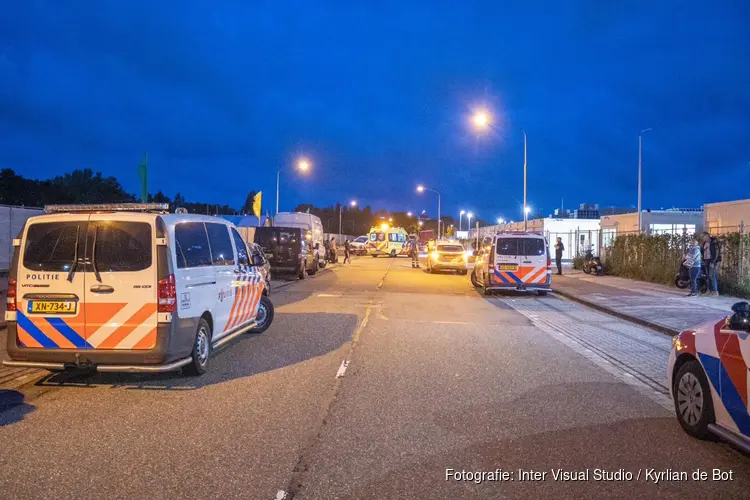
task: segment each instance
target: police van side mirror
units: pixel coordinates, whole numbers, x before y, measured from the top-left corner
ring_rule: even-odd
[[[253,255],[252,259],[253,265],[254,266],[263,266],[264,262],[264,258],[259,255]]]

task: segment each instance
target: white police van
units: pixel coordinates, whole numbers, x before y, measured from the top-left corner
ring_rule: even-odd
[[[54,205],[45,208],[45,215],[30,218],[13,244],[15,250],[11,265],[7,301],[7,351],[10,358],[4,365],[62,370],[74,366],[89,366],[105,372],[160,372],[181,369],[198,376],[206,371],[210,352],[243,332],[264,332],[273,321],[274,310],[264,280],[251,267],[246,246],[233,224],[220,218],[182,213],[169,214],[167,204],[108,204],[104,205]]]

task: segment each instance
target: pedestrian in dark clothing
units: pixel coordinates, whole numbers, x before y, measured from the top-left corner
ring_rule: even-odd
[[[562,257],[564,249],[564,246],[562,242],[561,237],[557,237],[557,241],[554,247],[555,251],[555,257],[557,269],[558,270],[557,274],[562,276]]]
[[[709,232],[703,232],[702,237],[702,255],[706,268],[709,290],[709,295],[718,296],[717,268],[721,258],[720,246],[715,238],[710,236]]]
[[[412,260],[412,268],[420,268],[418,259],[419,255],[419,242],[416,240],[412,240],[410,244],[410,253]]]
[[[350,240],[346,239],[348,240],[345,240],[344,248],[344,252],[345,256],[343,263],[344,264],[350,263]]]

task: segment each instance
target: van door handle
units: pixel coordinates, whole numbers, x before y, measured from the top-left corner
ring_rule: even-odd
[[[532,263],[532,261],[531,261],[525,260],[527,261],[523,261],[523,263]]]
[[[108,294],[114,292],[114,288],[112,286],[106,285],[99,284],[92,286],[90,289],[91,292],[98,293]]]

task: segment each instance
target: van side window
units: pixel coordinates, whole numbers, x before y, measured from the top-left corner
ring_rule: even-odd
[[[377,234],[375,233],[370,233],[369,237],[370,241],[376,241],[377,237]]]
[[[238,261],[240,265],[249,265],[249,259],[247,249],[244,241],[239,234],[236,229],[232,228],[231,231],[234,239],[234,243],[236,251],[238,257]]]
[[[401,242],[406,242],[404,234],[400,233],[398,235],[398,241]]]
[[[177,263],[177,268],[186,268],[208,266],[212,265],[211,253],[205,227],[203,223],[199,222],[188,222],[186,223],[180,223],[175,226],[175,232]]]
[[[400,236],[396,233],[389,233],[388,236],[390,242],[397,242],[398,240],[398,236]]]
[[[229,234],[228,228],[225,224],[211,223],[206,223],[206,227],[210,244],[213,265],[222,266],[231,265],[235,265],[234,254],[234,249]]]

